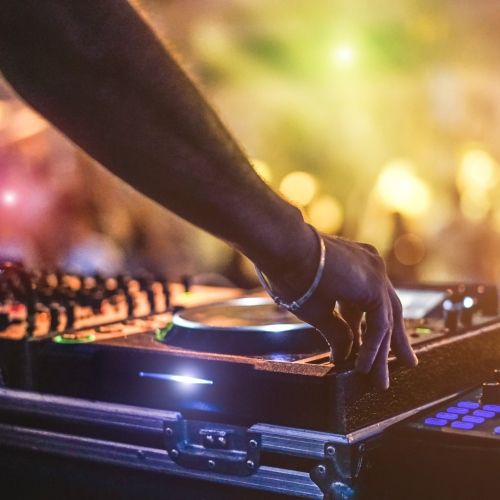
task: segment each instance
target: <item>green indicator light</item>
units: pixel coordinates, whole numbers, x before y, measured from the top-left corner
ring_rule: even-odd
[[[164,328],[160,328],[156,329],[155,334],[155,339],[158,341],[164,341],[173,326],[173,322],[169,322]]]
[[[427,327],[417,327],[416,329],[415,327],[415,332],[419,334],[428,334],[432,333],[432,329]]]
[[[92,333],[84,336],[72,336],[58,335],[53,338],[53,342],[60,344],[76,344],[89,343],[95,341],[96,337]]]

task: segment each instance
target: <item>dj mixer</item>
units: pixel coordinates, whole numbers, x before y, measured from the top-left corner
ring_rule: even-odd
[[[391,386],[386,392],[374,389],[369,377],[355,372],[352,359],[343,364],[332,363],[331,349],[319,332],[276,305],[260,291],[250,293],[234,288],[202,287],[185,278],[178,284],[153,276],[83,277],[59,273],[33,274],[16,265],[6,265],[0,275],[0,374],[5,393],[0,396],[0,442],[13,451],[12,427],[1,428],[19,421],[48,430],[72,428],[72,421],[80,422],[83,441],[105,433],[81,413],[87,407],[102,425],[124,415],[119,428],[141,438],[134,445],[149,443],[153,426],[163,446],[168,473],[258,490],[312,498],[352,498],[370,482],[370,470],[379,470],[377,478],[385,477],[383,471],[365,466],[376,456],[376,464],[389,463],[384,450],[394,449],[393,458],[405,448],[398,444],[416,441],[439,443],[473,437],[495,443],[499,401],[475,392],[447,401],[483,382],[500,364],[500,325],[497,288],[481,284],[453,284],[402,286],[396,290],[403,304],[406,331],[419,359],[419,367],[408,370],[390,357]],[[66,439],[75,450],[76,437],[44,435],[36,443],[48,452],[65,454]],[[95,455],[84,447],[88,459],[107,462],[104,452]],[[147,468],[145,462],[127,456],[131,467]],[[163,424],[151,423],[149,415],[161,415]],[[130,415],[140,415],[140,423],[130,427]],[[494,383],[485,389],[487,394],[499,392]],[[374,484],[372,492],[385,487],[389,482]],[[19,442],[29,443],[25,428]],[[116,445],[99,441],[104,450]]]

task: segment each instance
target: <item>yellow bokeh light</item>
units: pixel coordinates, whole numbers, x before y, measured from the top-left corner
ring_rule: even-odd
[[[498,165],[491,155],[480,149],[470,149],[463,156],[457,175],[457,185],[460,191],[478,191],[483,193],[495,187],[498,182]]]
[[[347,44],[341,44],[335,46],[332,50],[332,61],[339,65],[347,66],[353,63],[355,59],[356,55],[354,49],[351,45]]]
[[[307,210],[309,220],[316,228],[322,232],[329,233],[337,233],[342,226],[344,218],[344,212],[342,207],[338,201],[334,197],[327,195],[322,195],[313,200]]]
[[[261,160],[257,159],[252,159],[250,162],[253,168],[258,175],[268,184],[270,184],[272,180],[272,174],[271,169],[268,164]]]
[[[419,264],[425,256],[426,251],[423,239],[418,235],[411,233],[406,233],[397,238],[394,244],[394,253],[399,262],[407,266],[411,266]]]
[[[425,213],[429,207],[430,203],[430,191],[427,184],[421,179],[414,174],[412,164],[406,160],[402,159],[392,161],[386,165],[379,176],[376,187],[377,194],[382,204],[392,211],[400,213],[407,216],[413,217],[421,215]]]
[[[318,187],[316,179],[310,173],[299,171],[288,173],[281,181],[279,188],[280,192],[291,202],[299,206],[299,207],[304,206],[311,202],[316,194]]]

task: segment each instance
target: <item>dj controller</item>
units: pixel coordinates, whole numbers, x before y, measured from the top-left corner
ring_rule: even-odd
[[[0,448],[33,450],[33,438],[46,460],[75,454],[85,440],[100,438],[92,450],[81,448],[87,464],[93,461],[164,473],[179,480],[186,478],[218,485],[217,498],[223,498],[222,488],[232,488],[228,499],[244,492],[247,499],[254,493],[309,498],[448,498],[445,492],[433,497],[429,485],[438,470],[452,482],[454,471],[476,469],[475,476],[485,488],[482,498],[498,498],[497,485],[484,479],[482,470],[500,463],[500,374],[500,326],[497,287],[481,284],[446,284],[397,287],[403,306],[406,331],[419,359],[419,367],[409,370],[390,357],[391,384],[387,392],[374,389],[369,377],[355,372],[352,360],[334,365],[329,346],[318,331],[277,306],[260,291],[249,293],[239,289],[195,285],[187,276],[177,284],[157,276],[79,276],[60,273],[33,273],[11,263],[2,266],[0,276],[0,429]],[[127,446],[140,446],[131,459],[115,449],[127,437]],[[162,448],[161,465],[137,457]],[[467,484],[452,498],[471,498],[472,484]],[[416,496],[422,484],[427,496]]]

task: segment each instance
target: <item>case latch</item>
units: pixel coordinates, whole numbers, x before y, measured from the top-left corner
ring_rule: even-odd
[[[181,418],[174,422],[165,422],[164,427],[165,443],[167,452],[172,460],[183,467],[216,472],[224,474],[246,476],[255,472],[259,466],[261,443],[261,435],[242,427],[187,420]]]

